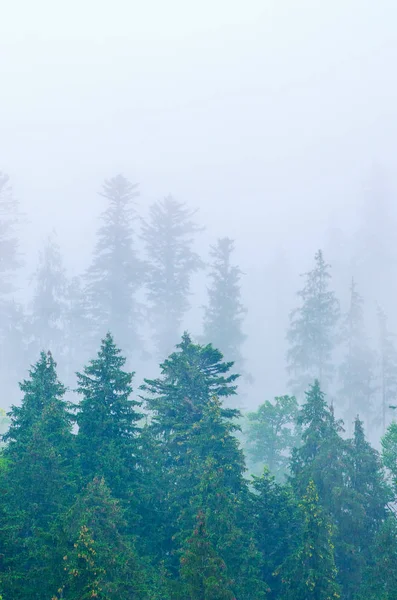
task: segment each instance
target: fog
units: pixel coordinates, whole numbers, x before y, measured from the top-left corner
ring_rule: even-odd
[[[0,170],[7,173],[27,219],[21,230],[21,245],[26,258],[19,294],[24,301],[31,293],[28,281],[45,238],[55,227],[69,275],[81,274],[89,265],[100,213],[107,207],[98,193],[104,180],[120,173],[140,186],[139,212],[146,216],[149,205],[169,194],[198,211],[195,220],[207,229],[197,237],[197,250],[207,261],[208,247],[219,237],[230,236],[236,243],[235,261],[244,273],[241,299],[248,309],[244,330],[248,337],[243,352],[255,382],[245,393],[249,408],[287,390],[285,364],[287,316],[297,302],[294,294],[301,285],[299,274],[312,268],[314,254],[320,247],[333,267],[334,287],[345,310],[351,276],[355,276],[368,307],[370,334],[376,335],[372,317],[376,301],[382,304],[396,327],[393,249],[386,243],[377,260],[381,261],[389,252],[391,263],[374,262],[379,239],[393,240],[393,217],[374,219],[381,196],[395,213],[397,142],[397,88],[394,75],[397,53],[395,29],[396,7],[391,1],[369,2],[346,0],[333,2],[251,1],[247,3],[223,1],[192,3],[177,1],[56,3],[19,1],[4,3],[0,25],[1,125]],[[192,309],[183,322],[194,333],[200,329],[201,305],[206,301],[205,282],[202,273],[193,279]],[[369,261],[358,266],[356,253],[366,245],[373,222],[375,230]]]

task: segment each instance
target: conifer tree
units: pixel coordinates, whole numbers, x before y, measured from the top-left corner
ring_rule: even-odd
[[[284,590],[281,596],[282,600],[335,600],[341,597],[340,590],[336,580],[337,572],[334,556],[334,546],[332,540],[332,528],[321,506],[315,484],[310,481],[301,504],[304,522],[301,543],[296,552],[288,559],[281,569],[284,586]]]
[[[40,359],[30,371],[30,378],[20,385],[24,396],[21,406],[13,406],[9,415],[11,419],[10,427],[4,438],[7,444],[3,452],[7,465],[1,480],[1,508],[6,525],[3,529],[5,544],[6,563],[3,575],[4,594],[15,599],[50,597],[50,586],[53,582],[53,566],[55,525],[65,509],[73,493],[73,445],[71,416],[64,398],[65,388],[57,378],[56,365],[50,353],[42,353]]]
[[[246,310],[241,301],[240,281],[242,272],[237,266],[232,264],[232,256],[234,249],[234,241],[227,237],[219,239],[215,245],[211,247],[211,255],[212,261],[210,275],[211,285],[208,289],[208,304],[205,308],[204,317],[204,341],[207,343],[211,342],[214,346],[222,349],[227,360],[233,360],[239,372],[243,373],[243,361],[241,349],[246,337],[242,330],[243,320]]]
[[[392,499],[389,488],[386,484],[379,455],[366,440],[362,423],[358,417],[355,421],[354,434],[349,446],[347,484],[350,489],[350,501],[338,521],[338,540],[339,554],[343,555],[343,566],[340,570],[340,579],[344,593],[344,599],[356,598],[357,590],[361,588],[363,577],[372,561],[372,547],[383,523],[387,517],[387,504]]]
[[[204,266],[201,259],[193,249],[194,234],[202,230],[193,220],[196,211],[191,210],[183,203],[176,201],[172,196],[168,196],[161,201],[157,202],[150,207],[149,219],[143,223],[142,235],[146,248],[146,253],[148,261],[147,288],[147,300],[149,308],[149,319],[155,333],[154,338],[158,355],[162,359],[170,353],[180,337],[180,328],[184,315],[190,307],[189,300],[191,276]]]
[[[72,384],[72,377],[74,382],[74,375],[81,365],[86,363],[89,358],[91,347],[91,325],[88,317],[89,313],[82,278],[75,276],[68,283],[66,293],[65,328],[65,335],[66,357],[68,383]]]
[[[102,215],[102,225],[99,229],[92,263],[86,273],[86,291],[88,307],[88,318],[90,323],[92,351],[107,332],[111,330],[117,343],[129,358],[139,356],[143,350],[139,331],[140,307],[136,295],[143,283],[144,277],[143,264],[137,255],[134,245],[134,234],[133,223],[136,217],[135,210],[135,200],[138,195],[137,186],[120,174],[104,182],[102,194],[109,205]]]
[[[332,377],[332,355],[335,345],[336,333],[335,329],[339,318],[339,304],[334,293],[330,288],[330,266],[325,262],[322,251],[320,249],[315,256],[315,268],[304,275],[306,285],[297,293],[301,300],[301,306],[291,312],[290,319],[290,326],[287,336],[290,346],[287,356],[288,360],[288,371],[291,376],[290,384],[296,393],[304,391],[314,379],[318,379],[324,389]]]
[[[363,308],[363,300],[358,291],[353,278],[350,290],[350,308],[344,317],[342,331],[342,339],[345,349],[345,356],[340,369],[340,375],[341,387],[339,396],[342,401],[349,432],[353,423],[354,416],[359,412],[369,418],[371,411],[371,401],[375,391],[373,366],[374,362],[374,355],[368,345],[368,341],[365,334]]]
[[[391,402],[395,403],[397,396],[397,352],[394,340],[394,334],[390,331],[386,315],[382,308],[378,307],[379,338],[380,354],[380,384],[381,402],[382,436],[385,432],[387,423],[387,413]]]
[[[96,359],[92,360],[82,373],[77,373],[78,385],[77,392],[83,397],[77,407],[76,421],[78,426],[77,445],[83,479],[86,483],[96,477],[104,477],[112,493],[116,498],[124,500],[131,499],[133,481],[135,477],[138,423],[141,416],[136,409],[140,403],[131,399],[133,373],[122,370],[126,361],[114,342],[112,336],[108,333],[102,343]]]
[[[267,466],[271,473],[280,478],[285,474],[290,458],[292,449],[298,445],[299,437],[295,423],[298,411],[298,404],[295,397],[283,396],[275,398],[273,403],[267,401],[260,406],[257,411],[248,413],[247,451],[253,462],[262,466]]]
[[[54,598],[66,598],[70,600],[88,600],[92,598],[101,598],[108,600],[150,600],[160,596],[154,595],[156,585],[143,560],[139,559],[133,545],[126,540],[123,534],[124,523],[121,510],[116,500],[112,498],[103,478],[94,478],[78,498],[66,517],[64,527],[65,544],[63,561],[64,575],[64,582],[60,589],[60,595]]]
[[[30,330],[30,354],[35,356],[38,352],[50,350],[58,356],[64,355],[65,326],[66,290],[67,280],[59,245],[54,234],[48,239],[39,256],[39,263],[34,276],[34,293],[31,307]]]
[[[181,579],[186,585],[187,595],[183,597],[193,600],[234,600],[235,596],[232,590],[232,583],[227,574],[227,568],[225,563],[216,552],[206,529],[206,521],[204,513],[200,511],[197,517],[197,522],[192,535],[187,541],[185,550],[181,558]]]
[[[254,476],[252,482],[253,493],[250,494],[249,501],[251,505],[250,512],[253,516],[252,525],[257,547],[262,557],[261,565],[262,579],[268,586],[266,598],[270,600],[279,600],[281,595],[282,581],[278,570],[288,557],[294,554],[297,549],[302,526],[302,516],[298,508],[298,503],[291,486],[278,484],[273,476],[266,468],[260,477]]]

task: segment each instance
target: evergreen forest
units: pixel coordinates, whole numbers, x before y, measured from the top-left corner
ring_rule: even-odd
[[[196,242],[203,229],[197,211],[169,195],[151,205],[144,216],[139,211],[139,187],[121,174],[105,181],[100,191],[104,206],[89,263],[81,273],[70,276],[55,232],[50,235],[40,251],[33,274],[27,277],[18,233],[26,220],[7,175],[0,173],[0,384],[1,388],[0,509],[0,600],[397,600],[397,422],[393,420],[397,391],[397,346],[386,308],[363,297],[369,280],[358,281],[364,269],[352,261],[345,264],[347,274],[329,265],[325,250],[313,250],[313,260],[300,279],[286,314],[286,331],[278,321],[279,337],[285,340],[285,377],[280,378],[278,396],[257,382],[247,344],[246,318],[248,311],[243,288],[244,272],[235,257],[235,240],[225,236],[213,241],[206,255]],[[195,301],[191,283],[198,276],[206,296],[200,327],[193,331],[186,328],[186,316]],[[276,286],[268,285],[267,295],[276,295]],[[25,292],[21,295],[18,281],[25,281]],[[340,281],[349,283],[342,294]]]

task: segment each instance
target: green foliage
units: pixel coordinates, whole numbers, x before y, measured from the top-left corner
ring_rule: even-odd
[[[116,346],[111,335],[107,334],[101,345],[97,358],[91,361],[82,373],[78,373],[78,393],[83,397],[77,408],[76,421],[79,428],[76,443],[84,482],[86,483],[96,477],[104,477],[114,496],[124,500],[131,499],[131,486],[135,476],[138,424],[142,415],[135,410],[141,404],[131,399],[133,374],[122,370],[126,360]]]
[[[262,581],[268,585],[267,596],[270,600],[276,600],[280,598],[282,583],[278,570],[285,560],[289,556],[295,551],[299,540],[299,534],[301,530],[301,514],[298,509],[298,504],[292,489],[289,485],[282,485],[276,482],[274,477],[266,468],[260,477],[254,476],[252,482],[253,492],[250,497],[251,507],[250,511],[253,516],[253,531],[255,535],[256,544],[262,556],[261,568],[262,572]]]
[[[382,453],[382,459],[385,466],[389,471],[391,475],[395,490],[395,495],[397,495],[397,424],[394,420],[389,426],[385,434],[381,439]]]
[[[132,544],[125,540],[122,534],[124,524],[121,511],[117,501],[113,499],[103,479],[95,478],[77,499],[74,505],[66,516],[64,525],[65,549],[63,560],[65,579],[60,591],[60,598],[71,600],[88,600],[92,598],[100,598],[104,600],[123,600],[127,598],[139,600],[154,599],[154,585],[146,566],[138,557]]]
[[[74,490],[73,465],[72,420],[66,403],[63,399],[65,388],[57,379],[56,366],[51,354],[42,353],[40,359],[30,372],[30,379],[20,384],[25,396],[20,407],[13,407],[10,413],[11,425],[4,437],[7,444],[3,452],[7,467],[3,470],[0,484],[2,517],[6,523],[3,532],[5,552],[5,571],[3,579],[3,586],[6,597],[18,598],[43,598],[42,594],[49,593],[53,578],[54,539],[57,522],[71,498]]]
[[[306,492],[300,505],[303,515],[304,522],[301,542],[297,549],[289,558],[280,569],[283,582],[282,600],[336,600],[341,597],[339,587],[336,580],[337,571],[334,558],[334,547],[332,541],[332,528],[321,506],[314,482],[310,481]]]
[[[339,304],[333,291],[329,289],[331,277],[330,272],[330,267],[324,260],[323,254],[320,249],[315,256],[315,268],[304,275],[306,285],[297,293],[301,301],[301,305],[290,314],[290,325],[287,337],[290,344],[288,352],[288,370],[291,376],[290,384],[297,393],[302,393],[314,379],[318,379],[323,387],[331,380],[333,370],[331,362],[336,333],[335,329],[339,318]]]
[[[268,467],[271,472],[280,478],[285,474],[292,449],[299,444],[299,434],[295,424],[298,411],[298,404],[295,397],[283,396],[275,398],[273,403],[267,401],[260,406],[257,411],[248,413],[247,441],[246,445],[249,456],[254,464]]]
[[[186,542],[186,547],[181,558],[181,578],[182,584],[186,591],[184,597],[193,600],[234,600],[235,596],[232,590],[232,580],[228,578],[226,565],[216,552],[212,544],[206,528],[206,521],[205,516],[201,511],[197,516],[197,523],[192,535]]]

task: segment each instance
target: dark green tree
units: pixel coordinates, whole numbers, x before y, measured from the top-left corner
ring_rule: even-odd
[[[140,315],[140,306],[136,295],[144,282],[144,269],[134,247],[134,235],[133,223],[136,217],[135,208],[135,200],[138,195],[137,186],[120,174],[104,182],[102,194],[108,204],[102,215],[102,226],[98,229],[97,240],[92,263],[85,275],[88,310],[88,317],[90,324],[92,351],[108,331],[112,331],[115,340],[128,357],[138,357],[142,352],[142,343],[139,331]]]
[[[234,249],[234,241],[226,237],[217,240],[216,245],[212,246],[210,254],[212,259],[210,275],[211,284],[208,290],[208,303],[204,310],[203,336],[205,343],[211,342],[214,346],[222,349],[227,360],[233,360],[238,370],[242,374],[244,362],[241,349],[246,337],[242,329],[244,317],[246,310],[241,301],[240,281],[242,273],[238,266],[232,264],[232,256]]]
[[[394,600],[397,596],[397,523],[395,515],[391,516],[382,524],[370,549],[372,559],[366,570],[362,583],[355,597],[359,600]]]
[[[382,455],[382,461],[384,465],[389,471],[394,488],[394,493],[397,497],[397,424],[394,420],[388,427],[386,433],[381,437]]]
[[[78,373],[78,386],[77,391],[82,397],[77,407],[76,421],[78,426],[78,432],[76,441],[83,480],[86,484],[95,477],[104,477],[113,495],[117,498],[125,501],[133,499],[133,483],[136,478],[137,443],[138,422],[142,415],[136,410],[140,403],[130,398],[132,391],[132,381],[134,374],[123,370],[126,361],[114,342],[112,336],[108,333],[102,343],[96,359],[92,360],[82,373]]]
[[[329,265],[325,262],[322,251],[320,249],[315,256],[315,266],[313,270],[303,275],[305,279],[305,286],[297,293],[302,303],[297,309],[293,310],[290,316],[290,325],[287,337],[290,345],[287,356],[288,362],[288,371],[291,375],[290,384],[296,393],[302,393],[314,379],[318,379],[324,389],[329,382],[333,375],[332,357],[336,339],[336,327],[339,317],[339,303],[330,287],[331,274]]]
[[[379,455],[365,439],[363,425],[357,416],[355,421],[354,436],[349,442],[349,449],[347,474],[348,478],[346,484],[349,488],[350,503],[345,505],[338,520],[337,552],[341,558],[340,579],[345,599],[356,598],[357,590],[361,588],[364,575],[372,561],[372,549],[379,531],[388,514],[387,507],[388,502],[392,499],[390,490],[386,484]]]
[[[391,403],[395,406],[397,395],[397,351],[394,340],[395,335],[390,331],[386,315],[382,308],[378,306],[379,339],[380,361],[380,383],[381,405],[381,419],[382,435],[386,432],[388,410]]]
[[[287,396],[275,397],[273,404],[267,401],[260,406],[257,411],[248,413],[247,443],[246,443],[247,451],[254,465],[267,466],[271,472],[281,479],[285,473],[290,459],[292,449],[299,444],[299,434],[295,423],[298,411],[298,404],[295,397]]]
[[[190,306],[189,301],[191,275],[203,267],[202,259],[193,251],[194,234],[202,230],[193,220],[196,211],[191,210],[183,203],[177,201],[169,195],[161,201],[157,202],[150,207],[149,219],[143,223],[142,235],[146,248],[148,263],[147,284],[147,301],[149,309],[149,318],[154,331],[154,338],[158,355],[162,359],[170,353],[180,337],[180,328],[184,315]]]
[[[203,512],[198,512],[196,525],[192,535],[187,541],[181,560],[181,579],[185,589],[186,590],[183,597],[192,600],[235,600],[235,595],[232,590],[232,582],[227,573],[227,568],[225,563],[219,556],[214,548],[209,535],[206,529],[206,519]]]
[[[301,528],[302,516],[298,508],[298,503],[292,489],[289,485],[282,485],[276,482],[274,477],[266,468],[260,477],[253,476],[252,487],[254,492],[250,494],[250,512],[253,516],[253,530],[257,547],[262,557],[261,565],[262,575],[262,581],[268,585],[267,591],[269,600],[277,600],[281,597],[282,581],[278,570],[285,560],[297,550]]]
[[[42,353],[40,359],[30,371],[30,378],[22,383],[20,387],[24,395],[21,406],[13,406],[9,414],[11,421],[10,427],[4,438],[6,445],[3,454],[6,461],[6,467],[0,480],[2,517],[4,525],[2,531],[6,557],[2,577],[4,594],[8,597],[16,599],[51,597],[50,592],[54,579],[54,570],[56,525],[74,492],[73,473],[73,441],[71,416],[64,398],[65,388],[57,378],[56,365],[50,353]]]
[[[340,378],[341,386],[339,394],[339,399],[343,404],[348,431],[352,430],[355,415],[359,412],[367,418],[371,416],[372,408],[371,404],[376,389],[374,367],[375,357],[369,346],[365,332],[363,308],[363,300],[358,291],[353,278],[350,290],[350,304],[342,324],[342,339],[345,355],[340,370]]]
[[[156,584],[149,569],[143,560],[138,557],[133,544],[128,541],[122,533],[125,525],[119,504],[112,497],[109,489],[102,478],[94,478],[83,491],[65,518],[64,526],[63,585],[59,587],[58,595],[54,599],[66,598],[70,600],[88,600],[92,598],[99,598],[105,600],[153,600],[161,596],[155,594]]]
[[[318,494],[314,482],[310,481],[305,495],[302,500],[301,506],[304,522],[301,543],[295,552],[289,557],[280,570],[283,579],[284,589],[281,596],[282,600],[336,600],[341,597],[340,589],[336,580],[337,572],[334,556],[334,547],[332,539],[332,527],[320,504]]]

